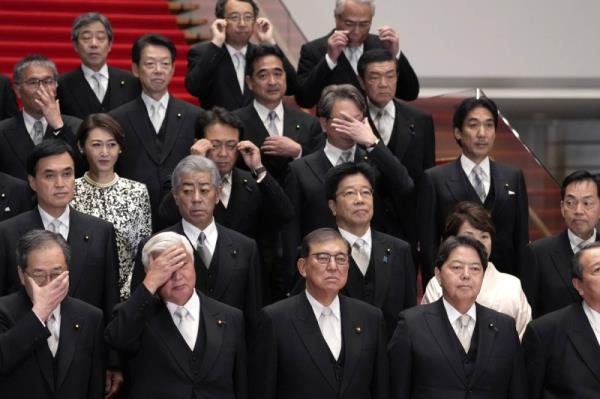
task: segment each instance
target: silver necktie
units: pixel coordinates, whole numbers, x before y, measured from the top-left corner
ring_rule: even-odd
[[[201,232],[198,237],[196,245],[196,249],[199,254],[202,261],[207,270],[209,269],[212,257],[212,255],[207,247],[205,232]]]
[[[104,98],[105,92],[104,88],[102,84],[102,76],[98,73],[96,72],[91,76],[94,81],[93,87],[92,88],[99,102],[102,103],[102,102]]]
[[[466,352],[468,353],[470,347],[471,339],[471,334],[469,330],[469,326],[471,318],[468,314],[463,314],[458,318],[456,322],[458,326],[458,330],[457,335],[461,344]]]
[[[366,242],[362,239],[357,239],[352,246],[351,254],[358,267],[363,275],[366,275],[369,263],[369,255],[366,250]]]
[[[329,307],[324,307],[321,314],[319,318],[319,325],[323,336],[332,354],[337,361],[341,350],[341,339],[336,332],[335,323],[336,323],[336,319]]]
[[[33,125],[33,135],[32,140],[34,143],[34,145],[38,145],[43,140],[44,132],[43,125],[41,121],[40,120],[36,120]]]
[[[483,204],[485,202],[486,196],[485,188],[483,182],[484,177],[483,174],[483,169],[478,165],[473,168],[473,169],[470,175],[472,184],[474,189]]]

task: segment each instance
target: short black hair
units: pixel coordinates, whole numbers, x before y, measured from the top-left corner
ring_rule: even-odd
[[[452,252],[459,247],[469,247],[475,250],[478,255],[484,271],[487,269],[487,254],[485,248],[481,242],[469,236],[450,236],[440,245],[435,262],[435,267],[439,270],[447,260]]]
[[[357,71],[359,76],[364,80],[365,76],[366,70],[369,64],[374,63],[393,61],[397,69],[397,61],[394,55],[393,55],[388,51],[384,49],[373,49],[367,51],[363,53],[358,62],[357,67]]]
[[[32,251],[52,245],[58,245],[63,253],[67,267],[70,265],[71,255],[70,247],[62,236],[62,235],[46,230],[40,229],[35,229],[27,232],[20,237],[17,243],[16,254],[18,265],[22,270],[26,270],[28,266],[28,256]]]
[[[61,139],[52,138],[50,139],[46,139],[34,147],[27,159],[26,166],[28,175],[35,177],[36,173],[36,168],[39,161],[40,160],[47,157],[68,153],[72,160],[75,166],[75,154],[71,146]]]
[[[219,0],[216,2],[215,9],[215,14],[216,18],[225,18],[225,9],[226,3],[230,0]],[[250,3],[253,9],[254,16],[257,16],[259,12],[259,8],[257,4],[252,0],[236,0],[242,2]]]
[[[374,172],[371,166],[364,162],[346,162],[328,170],[325,179],[325,189],[327,200],[335,200],[337,190],[341,180],[350,175],[361,174],[368,180],[372,188],[374,188],[375,182],[375,177]]]
[[[309,233],[303,238],[300,253],[300,258],[307,258],[310,253],[311,246],[315,243],[333,240],[340,240],[345,243],[346,247],[346,254],[349,255],[350,251],[350,247],[348,242],[344,239],[338,230],[331,228],[319,228]]]
[[[498,110],[497,106],[494,101],[489,98],[485,97],[471,97],[464,100],[460,103],[453,116],[453,128],[458,129],[462,131],[463,125],[466,118],[469,112],[474,109],[478,107],[483,107],[487,109],[492,115],[494,122],[495,128],[497,128],[498,122]]]
[[[218,123],[237,129],[240,141],[243,139],[244,125],[241,119],[236,114],[221,107],[215,106],[210,110],[202,113],[196,120],[195,133],[196,139],[200,139],[205,137],[205,130],[210,126]]]
[[[316,107],[316,116],[328,119],[331,117],[331,113],[337,101],[346,100],[352,101],[361,113],[363,118],[368,113],[366,100],[363,94],[354,86],[350,84],[343,84],[337,85],[333,84],[325,87],[322,92]]]
[[[282,51],[276,46],[268,45],[257,45],[254,50],[249,52],[246,61],[246,67],[245,72],[246,76],[252,76],[254,72],[254,63],[259,59],[263,57],[271,55],[279,58],[283,66],[284,55]]]
[[[591,181],[595,184],[596,188],[596,196],[600,198],[600,194],[598,190],[598,181],[596,176],[585,170],[576,170],[564,178],[560,189],[561,199],[564,200],[567,186],[576,182]]]
[[[170,51],[172,63],[176,58],[176,48],[173,42],[168,38],[162,35],[151,33],[142,36],[137,39],[133,44],[131,52],[132,62],[139,66],[142,51],[146,46],[150,45],[166,47]]]

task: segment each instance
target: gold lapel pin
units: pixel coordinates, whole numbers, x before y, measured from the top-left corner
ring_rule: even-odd
[[[356,326],[358,327],[355,327],[355,332],[358,334],[362,333],[362,328],[360,326]]]

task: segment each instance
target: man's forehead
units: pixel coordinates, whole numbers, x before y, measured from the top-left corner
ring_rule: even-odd
[[[368,63],[366,69],[366,73],[386,73],[392,71],[396,72],[396,64],[394,61],[390,60],[388,61],[374,62]]]
[[[106,34],[106,29],[104,25],[99,21],[94,21],[82,26],[80,30],[80,33],[89,32],[105,32]]]
[[[53,70],[48,67],[40,65],[32,64],[31,64],[27,66],[23,72],[23,75],[26,79],[26,77],[37,76],[35,77],[49,76],[53,76]]]

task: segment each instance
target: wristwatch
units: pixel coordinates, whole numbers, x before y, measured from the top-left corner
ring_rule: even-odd
[[[257,168],[252,170],[251,172],[252,176],[256,179],[264,172],[266,172],[266,168],[262,165]]]

